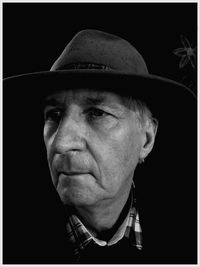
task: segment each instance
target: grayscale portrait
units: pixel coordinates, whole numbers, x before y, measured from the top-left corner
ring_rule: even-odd
[[[4,75],[3,88],[4,118],[3,232],[3,262],[11,264],[197,264],[197,127],[196,72],[197,4],[152,4],[121,3],[35,4],[17,4],[9,3],[3,5],[4,25]]]

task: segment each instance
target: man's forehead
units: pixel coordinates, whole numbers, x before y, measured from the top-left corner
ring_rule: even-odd
[[[66,103],[76,102],[81,103],[87,105],[98,105],[106,103],[115,104],[123,104],[123,99],[120,95],[107,91],[98,91],[94,89],[75,89],[77,90],[72,89],[74,90],[60,91],[57,92],[47,96],[45,100],[45,106],[49,105],[68,104]]]

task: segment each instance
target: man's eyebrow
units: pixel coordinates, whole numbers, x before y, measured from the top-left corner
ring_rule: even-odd
[[[93,106],[104,105],[114,110],[122,110],[122,105],[119,105],[121,104],[114,101],[112,101],[106,96],[98,96],[96,97],[88,97],[84,100],[84,104],[88,105],[89,106]]]
[[[103,96],[98,96],[94,97],[87,97],[84,101],[85,104],[88,105],[92,105],[96,106],[101,104],[105,102],[106,100],[107,99]]]

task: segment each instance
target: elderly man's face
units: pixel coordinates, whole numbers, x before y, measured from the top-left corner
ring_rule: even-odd
[[[63,203],[76,206],[84,206],[93,205],[107,201],[114,201],[122,197],[129,192],[135,168],[138,162],[141,145],[141,130],[135,112],[125,107],[122,102],[120,97],[112,93],[83,90],[71,91],[61,92],[48,97],[45,112],[44,140],[47,150],[48,161],[53,183]]]

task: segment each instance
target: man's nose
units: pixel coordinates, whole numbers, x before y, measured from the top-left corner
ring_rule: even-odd
[[[55,152],[59,154],[65,154],[71,151],[84,151],[86,147],[86,141],[85,136],[86,128],[84,122],[80,119],[82,118],[75,118],[72,116],[70,116],[63,119],[59,126],[54,139],[53,144]]]

